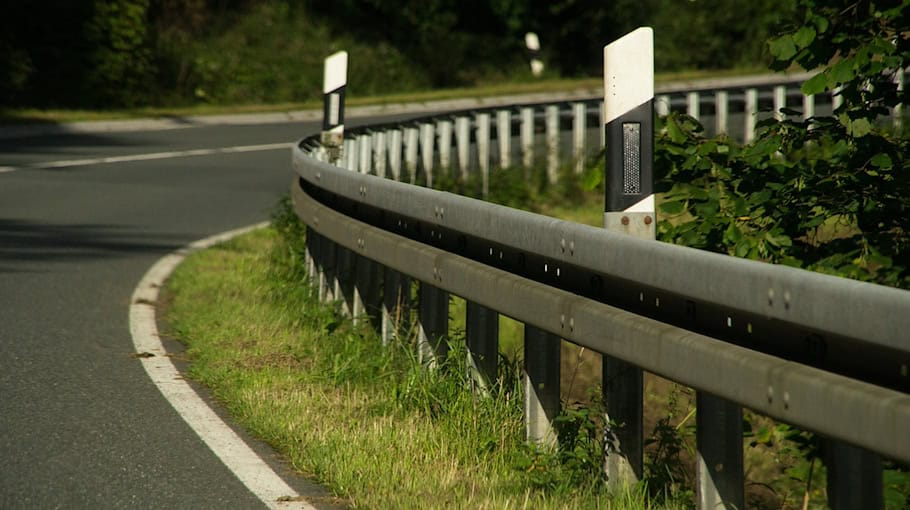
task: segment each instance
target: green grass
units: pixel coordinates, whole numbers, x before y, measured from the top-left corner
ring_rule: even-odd
[[[451,354],[438,370],[427,370],[416,361],[408,339],[385,348],[373,332],[338,315],[334,306],[318,303],[300,270],[300,246],[270,227],[190,256],[169,281],[167,319],[172,334],[187,344],[191,378],[205,384],[240,424],[284,454],[297,471],[326,485],[336,497],[355,508],[651,508],[641,486],[613,496],[606,491],[595,472],[581,472],[562,461],[558,453],[537,451],[523,441],[520,385],[513,369],[493,398],[477,397],[463,375],[464,341],[453,337]],[[284,223],[282,231],[292,237],[301,235],[300,225]]]

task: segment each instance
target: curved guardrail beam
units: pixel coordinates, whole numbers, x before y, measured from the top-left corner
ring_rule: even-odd
[[[477,171],[486,179],[495,161],[502,170],[542,163],[552,183],[558,176],[557,167],[568,161],[577,169],[593,147],[603,147],[602,101],[576,99],[553,104],[520,104],[438,114],[397,123],[365,126],[347,132],[339,166],[329,165],[316,137],[305,138],[293,152],[295,210],[308,226],[308,265],[324,299],[337,299],[356,319],[366,314],[381,320],[384,340],[398,327],[390,317],[410,306],[411,282],[419,282],[417,309],[420,355],[430,361],[443,354],[449,292],[468,300],[467,343],[481,382],[495,377],[496,314],[502,313],[526,324],[526,420],[529,438],[545,443],[554,440],[548,423],[559,409],[558,340],[562,338],[695,388],[703,393],[739,405],[816,432],[829,440],[831,476],[851,478],[836,497],[842,505],[881,492],[881,455],[910,462],[910,345],[904,333],[910,329],[910,292],[630,237],[414,185],[429,184],[443,171],[463,178]],[[658,109],[683,107],[695,117],[704,110],[715,117],[717,131],[726,130],[732,105],[744,119],[742,134],[748,141],[760,103],[778,109],[800,95],[799,78],[763,83],[736,83],[735,89],[659,90]],[[699,445],[700,459],[721,483],[742,484],[742,472],[721,474],[708,457],[737,461],[722,450],[741,449],[738,440],[715,447]],[[814,98],[803,98],[804,116],[815,112]],[[701,408],[713,400],[699,401],[699,416],[727,412]]]

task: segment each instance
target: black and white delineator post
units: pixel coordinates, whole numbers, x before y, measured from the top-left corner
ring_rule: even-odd
[[[525,34],[525,44],[529,54],[530,68],[533,76],[538,77],[544,72],[544,65],[539,55],[540,51],[540,44],[538,35],[532,31]]]
[[[323,89],[324,97],[323,128],[321,140],[323,147],[326,151],[329,163],[336,164],[341,157],[344,135],[344,113],[345,93],[347,77],[348,55],[346,51],[339,51],[326,58],[324,64],[324,82]]]
[[[605,174],[606,187],[604,225],[607,229],[649,239],[655,239],[653,183],[653,33],[650,27],[642,27],[604,47],[604,90],[606,151]],[[642,425],[643,420],[642,397],[643,380],[641,368],[604,354],[602,382],[605,409],[604,454],[604,474],[608,484],[614,487],[635,482],[642,477],[643,450]]]
[[[653,188],[653,109],[654,87],[653,54],[653,30],[649,27],[642,27],[606,46],[604,50],[604,70],[606,154],[605,228],[653,239],[656,233]]]

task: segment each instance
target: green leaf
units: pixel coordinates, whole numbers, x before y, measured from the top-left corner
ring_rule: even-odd
[[[841,84],[851,81],[854,77],[854,60],[852,57],[848,57],[841,60],[828,70],[828,85],[832,89]]]
[[[778,60],[784,61],[789,60],[796,55],[797,49],[792,36],[788,34],[771,40],[768,42],[770,54]]]
[[[872,157],[871,162],[872,165],[878,168],[889,169],[894,165],[889,155],[884,153],[880,153]]]
[[[660,206],[661,211],[665,213],[673,215],[681,213],[683,210],[686,202],[680,201],[673,201],[671,202],[663,202]]]
[[[816,34],[815,29],[809,26],[802,26],[793,36],[793,41],[796,46],[800,49],[805,48],[811,44],[815,40]]]
[[[675,118],[667,118],[666,124],[667,132],[672,142],[677,144],[681,144],[685,142],[687,137],[686,136],[679,127]]]
[[[872,124],[868,119],[864,118],[860,118],[851,121],[847,127],[850,135],[854,137],[859,138],[863,137],[870,133],[872,129]]]

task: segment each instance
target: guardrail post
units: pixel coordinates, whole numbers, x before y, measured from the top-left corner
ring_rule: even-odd
[[[729,95],[727,91],[717,91],[715,94],[715,129],[716,135],[727,133],[728,129],[729,117],[728,109],[729,103]]]
[[[311,285],[318,286],[318,278],[316,257],[318,256],[318,234],[307,226],[305,233],[305,263],[307,278]]]
[[[757,90],[753,88],[745,89],[744,100],[744,143],[751,143],[755,137],[755,126],[757,121],[758,101],[758,95]]]
[[[341,313],[348,317],[353,317],[354,301],[354,268],[354,254],[347,248],[340,245],[336,245],[336,256],[335,289],[334,294],[336,299],[341,300]]]
[[[447,355],[448,348],[446,338],[448,331],[448,309],[449,297],[447,292],[426,282],[420,282],[418,293],[418,355],[420,362],[432,368]]]
[[[584,171],[585,163],[586,139],[587,109],[586,103],[578,102],[572,104],[573,120],[573,157],[575,165],[575,173],[579,174]]]
[[[348,53],[343,51],[332,54],[324,60],[324,72],[323,89],[324,97],[323,126],[321,138],[321,143],[326,152],[327,159],[330,164],[337,165],[342,155],[342,146],[344,135],[344,104],[347,75]]]
[[[524,383],[524,414],[527,440],[548,448],[555,448],[557,440],[553,422],[560,412],[560,355],[561,341],[559,337],[527,324],[524,328],[524,362],[525,366]]]
[[[522,155],[522,164],[525,169],[530,169],[534,162],[534,111],[532,107],[521,107],[520,112],[521,121],[520,128],[520,140]]]
[[[482,195],[485,200],[489,196],[490,153],[490,142],[491,138],[490,129],[490,113],[478,113],[476,117],[476,141],[478,154],[479,168],[482,180]]]
[[[667,116],[671,111],[671,97],[668,95],[661,95],[656,97],[655,106],[656,111],[659,116]]]
[[[831,91],[832,107],[833,110],[836,110],[842,106],[844,101],[841,92],[841,87],[838,87]]]
[[[470,163],[470,134],[469,130],[470,126],[470,118],[466,117],[457,117],[455,121],[457,153],[459,161],[459,167],[462,181],[465,182],[468,180],[468,175]]]
[[[828,504],[832,510],[861,509],[878,510],[884,508],[883,495],[883,477],[881,457],[875,453],[840,441],[825,440],[826,455]]]
[[[374,150],[373,154],[375,171],[377,176],[382,178],[386,178],[386,168],[387,160],[386,162],[387,146],[386,134],[383,130],[373,135],[374,145]]]
[[[350,171],[357,172],[360,168],[360,141],[358,136],[345,141],[347,145],[349,141],[348,160],[348,164],[347,169]]]
[[[432,188],[433,180],[435,129],[434,124],[430,123],[420,124],[420,142],[421,160],[426,180],[426,186]]]
[[[499,110],[496,117],[497,135],[499,154],[499,168],[503,169],[511,167],[511,112],[508,110]]]
[[[469,376],[476,387],[485,392],[489,391],[490,385],[496,383],[498,370],[499,332],[499,314],[495,311],[473,302],[467,300],[466,307],[466,339],[468,350],[468,364]]]
[[[803,95],[803,113],[802,117],[804,121],[815,116],[815,100],[814,95]]]
[[[360,163],[359,168],[360,173],[365,174],[370,174],[372,170],[373,156],[373,147],[372,138],[370,134],[365,134],[358,137],[358,141],[360,150],[359,163]]]
[[[357,254],[355,258],[355,274],[353,308],[353,316],[355,324],[365,318],[369,321],[378,321],[381,316],[380,290],[382,274],[379,270],[380,266],[367,257]]]
[[[692,91],[687,93],[687,114],[691,117],[697,120],[700,120],[700,94],[696,91]]]
[[[743,470],[742,411],[739,405],[703,392],[696,393],[697,460],[696,472],[697,482],[697,508],[707,510],[722,508],[745,509]]]
[[[337,297],[335,293],[336,269],[336,244],[332,241],[324,236],[320,236],[319,246],[320,250],[319,297],[320,301],[324,303],[334,301]]]
[[[411,290],[411,282],[410,278],[395,270],[384,266],[383,273],[383,294],[381,318],[381,336],[383,345],[388,345],[393,338],[397,337],[406,326],[410,318]]]
[[[389,167],[392,177],[395,181],[401,181],[402,147],[402,131],[399,129],[394,129],[390,131],[389,142]]]
[[[439,121],[437,129],[438,133],[438,139],[440,162],[440,166],[443,172],[449,174],[451,167],[451,153],[453,128],[452,121],[448,120]]]
[[[405,164],[409,179],[410,184],[415,184],[416,180],[418,157],[418,147],[419,135],[417,127],[407,127],[405,130]]]
[[[605,177],[606,183],[604,225],[608,229],[648,239],[655,239],[656,227],[653,188],[653,121],[654,115],[653,30],[648,27],[642,27],[604,47],[605,128],[607,140]],[[641,369],[624,361],[603,355],[603,397],[606,414],[604,436],[604,474],[608,484],[613,487],[633,483],[641,478],[643,453],[642,424],[643,387]]]
[[[902,133],[903,117],[904,106],[902,102],[893,107],[891,114],[892,116],[892,125],[894,130],[898,135]],[[904,90],[905,81],[905,73],[904,69],[899,69],[895,72],[894,79],[896,84],[896,88],[899,94]]]
[[[545,109],[545,121],[547,149],[547,173],[549,182],[554,185],[558,180],[559,152],[559,105],[548,105]]]
[[[784,120],[786,116],[781,110],[787,107],[786,86],[779,85],[774,87],[773,92],[773,106],[774,118],[780,121]]]

